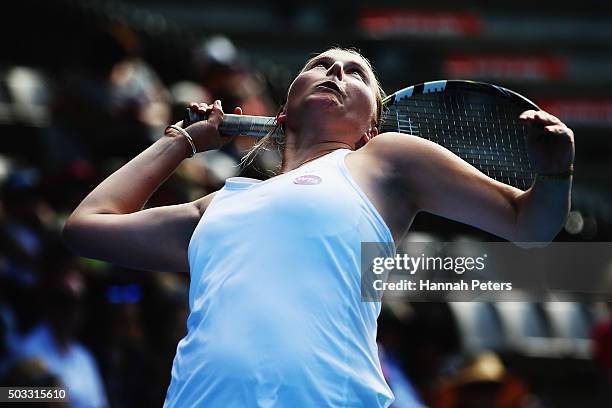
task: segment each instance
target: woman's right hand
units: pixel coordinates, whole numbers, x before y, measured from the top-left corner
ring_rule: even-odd
[[[213,104],[209,105],[205,103],[191,103],[189,108],[200,113],[207,114],[208,120],[199,121],[191,124],[185,129],[193,139],[197,152],[203,152],[219,148],[233,140],[233,137],[227,137],[220,135],[218,130],[219,126],[223,120],[224,114],[220,100],[215,100]],[[242,114],[242,109],[238,107],[234,109],[234,114]],[[183,127],[183,122],[181,121],[176,123],[177,126]]]

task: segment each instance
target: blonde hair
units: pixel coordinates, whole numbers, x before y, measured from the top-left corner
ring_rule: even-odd
[[[373,82],[376,88],[375,96],[376,100],[376,109],[372,123],[373,127],[379,127],[383,111],[383,106],[382,102],[385,96],[385,93],[381,85],[369,60],[361,54],[358,50],[354,48],[333,47],[323,52],[334,51],[346,52],[362,60],[371,73]],[[251,164],[263,150],[271,150],[276,147],[282,158],[284,141],[274,137],[279,128],[284,129],[283,125],[277,123],[275,127],[256,143],[241,160],[241,165],[243,168]],[[310,63],[313,60],[324,52],[316,54],[308,60],[298,74],[302,74]],[[277,112],[276,117],[283,111],[287,96],[286,92],[285,101],[280,106]],[[282,163],[272,172],[275,173],[281,168]]]

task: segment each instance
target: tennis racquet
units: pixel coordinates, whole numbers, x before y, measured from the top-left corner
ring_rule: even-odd
[[[440,80],[407,87],[388,96],[383,100],[384,109],[379,132],[397,132],[422,137],[445,147],[490,177],[499,181],[524,190],[531,186],[534,176],[527,152],[527,136],[538,130],[520,121],[519,116],[523,111],[531,109],[539,110],[538,106],[518,93],[499,86],[480,82],[457,80]],[[276,124],[275,118],[243,115],[226,114],[219,128],[220,133],[226,136],[246,135],[261,138],[274,129]],[[183,128],[206,117],[187,108],[183,122]],[[282,130],[278,126],[272,136],[282,138]]]

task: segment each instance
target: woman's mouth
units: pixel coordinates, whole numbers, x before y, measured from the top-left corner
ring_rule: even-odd
[[[338,94],[343,97],[345,96],[344,93],[339,85],[333,81],[325,81],[315,86],[315,88],[324,90],[328,91],[332,91]]]

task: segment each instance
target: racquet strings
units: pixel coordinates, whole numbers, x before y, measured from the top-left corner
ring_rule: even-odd
[[[383,117],[381,131],[395,131],[412,134],[429,140],[443,146],[462,158],[488,176],[502,182],[524,190],[532,186],[533,174],[526,150],[526,137],[530,128],[519,120],[519,116],[524,110],[532,108],[505,97],[487,93],[464,90],[459,91],[449,90],[424,94],[417,94],[399,101],[388,107]]]

